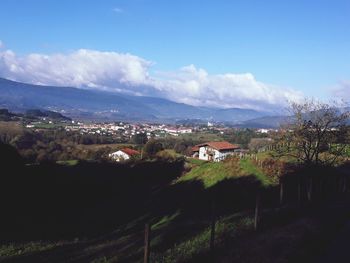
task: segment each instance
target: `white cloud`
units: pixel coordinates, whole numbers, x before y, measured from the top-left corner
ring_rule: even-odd
[[[331,89],[331,91],[336,98],[345,100],[346,101],[350,101],[350,81],[343,81],[339,83],[336,86]]]
[[[223,74],[211,75],[203,69],[197,69],[194,65],[190,65],[179,70],[179,71],[166,74],[161,74],[163,78],[155,80],[154,86],[161,90],[164,90],[168,98],[181,102],[201,106],[224,107],[235,107],[270,110],[283,107],[287,104],[287,101],[299,101],[302,97],[302,93],[291,89],[284,89],[265,84],[256,80],[254,76],[250,73],[240,74],[235,74],[231,73]]]
[[[3,42],[0,40],[0,49],[4,48],[5,47]]]
[[[113,11],[117,13],[121,13],[125,11],[124,10],[120,8],[116,7],[112,9],[114,10]]]
[[[100,89],[125,92],[133,94],[163,97],[179,102],[201,106],[224,107],[236,107],[269,110],[274,110],[285,106],[288,100],[298,100],[302,99],[302,94],[295,90],[280,88],[257,81],[252,73],[238,74],[231,73],[211,75],[206,70],[190,65],[172,72],[159,72],[152,75],[148,72],[153,63],[135,55],[112,52],[105,52],[82,49],[66,54],[54,54],[50,55],[38,54],[30,54],[26,56],[18,56],[11,50],[0,51],[0,76],[6,78],[29,83],[62,86],[87,87],[93,89]]]
[[[107,89],[120,86],[127,86],[136,87],[146,82],[148,77],[148,68],[152,63],[132,54],[124,54],[113,52],[104,52],[81,49],[68,54],[56,54],[50,55],[36,54],[32,54],[22,57],[17,56],[13,51],[9,50],[0,53],[0,72],[1,76],[12,79],[29,83],[38,84],[81,87],[85,86],[94,88]]]

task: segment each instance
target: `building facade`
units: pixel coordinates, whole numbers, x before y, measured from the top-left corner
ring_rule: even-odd
[[[228,142],[223,141],[221,142],[209,142],[198,145],[197,145],[192,149],[193,153],[193,157],[197,158],[201,160],[211,161],[218,162],[223,160],[228,156],[233,155],[239,152],[240,152],[240,147],[237,145],[232,144]]]

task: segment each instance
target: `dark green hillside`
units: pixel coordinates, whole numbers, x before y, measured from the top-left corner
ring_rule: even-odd
[[[0,121],[7,121],[16,120],[18,119],[18,115],[14,114],[8,111],[10,110],[6,109],[0,109]]]
[[[29,110],[27,110],[24,115],[25,118],[32,118],[36,119],[37,118],[41,118],[45,117],[52,120],[62,120],[60,121],[67,120],[71,120],[71,118],[69,118],[61,114],[62,113],[47,110],[31,109]]]

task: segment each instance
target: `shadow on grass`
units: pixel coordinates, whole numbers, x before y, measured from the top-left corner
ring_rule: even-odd
[[[152,245],[152,252],[155,258],[162,257],[162,255],[177,254],[180,258],[171,258],[174,262],[182,257],[190,257],[194,250],[201,250],[203,245],[208,247],[210,232],[208,229],[211,223],[211,219],[214,213],[217,218],[232,214],[241,211],[252,210],[255,205],[256,192],[262,185],[253,174],[248,176],[226,179],[209,188],[205,188],[201,181],[195,181],[195,180],[177,183],[166,188],[155,199],[159,201],[154,203],[153,214],[158,213],[156,219],[160,220],[165,217],[163,216],[177,214],[162,227],[156,224],[152,232],[154,242]],[[173,253],[168,249],[172,248],[177,251]],[[158,209],[161,207],[166,208],[166,210]],[[160,210],[164,214],[159,214]],[[177,210],[180,213],[176,214]]]
[[[10,147],[1,145],[2,169],[0,180],[0,202],[2,213],[0,224],[1,240],[8,241],[43,240],[82,238],[96,236],[112,231],[117,226],[144,215],[146,211],[146,206],[150,201],[152,194],[156,189],[168,184],[182,173],[183,162],[164,162],[160,161],[139,163],[134,164],[88,163],[82,162],[75,166],[63,166],[49,163],[40,165],[24,166],[19,157]]]

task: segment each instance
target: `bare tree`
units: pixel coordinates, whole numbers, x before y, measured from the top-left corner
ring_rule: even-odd
[[[313,100],[306,100],[302,103],[291,103],[290,107],[291,115],[290,121],[282,130],[277,145],[277,151],[278,155],[291,156],[301,163],[308,165],[314,164],[333,165],[339,157],[344,155],[347,146],[349,142],[347,122],[350,116],[349,111],[335,103],[329,104]]]

